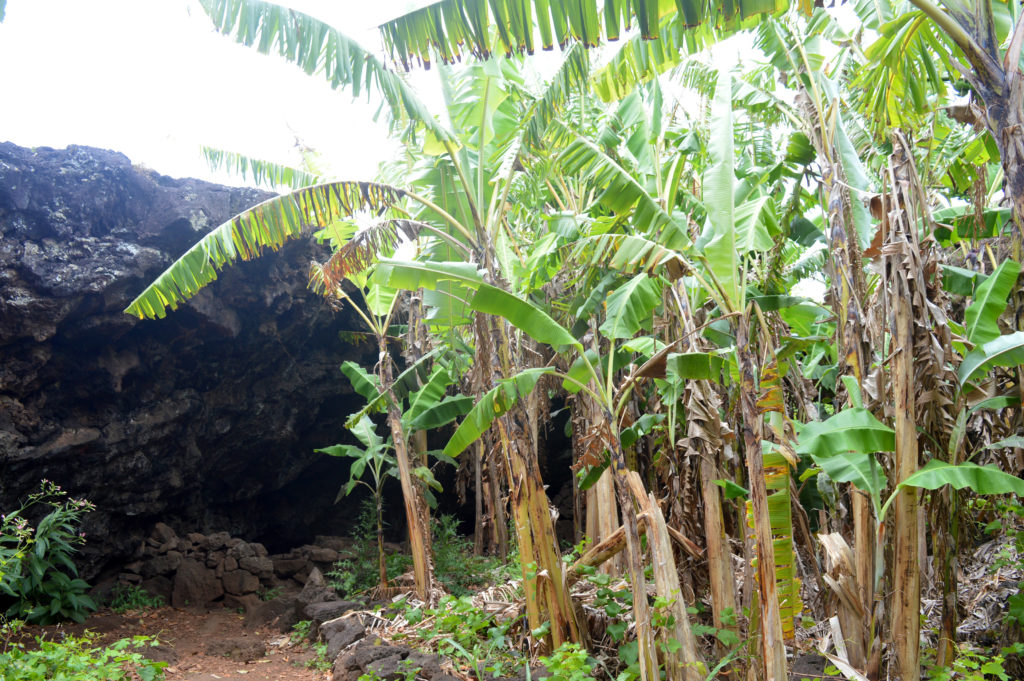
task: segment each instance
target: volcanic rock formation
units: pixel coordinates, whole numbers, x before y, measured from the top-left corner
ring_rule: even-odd
[[[331,503],[346,472],[344,463],[313,451],[341,439],[345,417],[360,406],[337,367],[346,359],[373,363],[370,345],[343,345],[338,332],[357,327],[344,313],[334,312],[305,288],[310,258],[323,255],[312,242],[296,241],[277,253],[224,270],[219,280],[165,320],[141,321],[122,313],[129,301],[207,230],[271,195],[251,189],[230,188],[190,179],[172,179],[134,166],[122,154],[84,147],[26,149],[5,142],[0,145],[0,509],[9,510],[46,477],[98,505],[87,521],[86,578],[100,569],[100,555],[110,562],[126,558],[159,519],[182,531],[226,531],[279,551],[309,541],[315,533],[340,534],[351,522],[351,511]]]

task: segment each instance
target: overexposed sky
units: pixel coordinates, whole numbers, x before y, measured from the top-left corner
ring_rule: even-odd
[[[196,0],[8,0],[6,18],[0,25],[0,140],[27,146],[63,147],[73,143],[122,151],[134,162],[175,177],[188,176],[239,184],[241,180],[211,173],[198,149],[204,144],[282,163],[299,164],[295,136],[324,155],[332,175],[340,179],[370,179],[381,161],[391,157],[396,147],[388,141],[386,123],[371,120],[377,107],[330,88],[322,77],[310,76],[280,58],[262,55],[217,33]],[[381,44],[372,26],[417,3],[406,0],[349,1],[295,0],[285,3],[331,23],[372,49]],[[414,76],[429,88],[433,72]]]

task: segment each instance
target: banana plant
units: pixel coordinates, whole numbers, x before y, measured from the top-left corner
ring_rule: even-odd
[[[363,415],[350,430],[363,446],[339,444],[315,450],[332,456],[351,458],[349,480],[339,490],[335,503],[349,495],[360,485],[368,489],[372,497],[375,509],[379,575],[378,585],[382,592],[387,588],[388,582],[383,534],[383,488],[387,477],[399,477],[396,458],[393,453],[390,441],[386,442],[377,435],[375,427],[369,416]],[[363,475],[368,471],[372,481],[365,480]]]

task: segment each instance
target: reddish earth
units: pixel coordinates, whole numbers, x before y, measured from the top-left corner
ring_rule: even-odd
[[[325,681],[330,678],[330,672],[307,668],[307,663],[315,659],[311,646],[293,645],[287,635],[268,630],[247,630],[244,626],[244,616],[225,609],[201,613],[167,607],[117,614],[105,609],[93,615],[83,624],[67,624],[44,627],[25,627],[28,637],[43,635],[51,638],[66,633],[79,634],[88,629],[100,635],[102,643],[111,643],[119,639],[140,635],[158,638],[161,645],[146,654],[149,658],[169,662],[165,672],[167,681],[216,681],[231,679],[250,681]],[[218,654],[210,648],[232,649],[230,653]]]

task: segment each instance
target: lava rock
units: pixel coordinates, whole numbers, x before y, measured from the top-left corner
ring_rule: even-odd
[[[215,576],[214,572],[192,559],[184,559],[176,572],[173,584],[171,598],[171,605],[177,608],[187,608],[200,609],[204,607],[210,602],[222,596],[224,592],[222,584]]]
[[[365,626],[355,617],[341,617],[324,623],[320,628],[320,638],[326,642],[327,648],[326,654],[328,659],[335,659],[341,651],[364,636],[366,632]]]
[[[259,580],[256,576],[245,570],[234,570],[229,572],[225,572],[221,579],[224,589],[227,593],[240,596],[242,595],[255,593],[259,588],[260,584]]]
[[[312,630],[317,631],[322,624],[326,622],[337,618],[351,611],[363,607],[363,604],[351,601],[336,600],[318,603],[313,603],[305,607],[303,611],[304,618],[312,621]]]
[[[338,332],[358,326],[350,311],[335,312],[307,288],[309,261],[326,257],[327,248],[300,238],[264,258],[225,269],[212,284],[163,320],[143,322],[122,312],[132,299],[205,233],[240,212],[273,196],[267,192],[166,177],[135,166],[122,154],[80,146],[30,149],[0,142],[0,471],[0,508],[14,508],[46,478],[98,506],[85,519],[79,574],[87,580],[130,559],[158,520],[162,522],[153,551],[171,551],[172,527],[196,531],[188,540],[194,546],[213,529],[225,529],[279,551],[352,525],[350,509],[332,503],[348,463],[313,451],[335,441],[347,416],[363,403],[339,375],[337,366],[346,359],[369,365],[376,361],[376,347],[366,342],[340,343]]]

